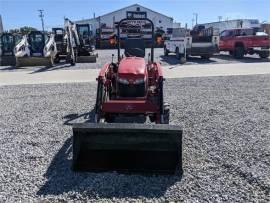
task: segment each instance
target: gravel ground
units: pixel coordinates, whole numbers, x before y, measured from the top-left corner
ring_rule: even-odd
[[[78,63],[74,66],[70,66],[69,64],[62,63],[58,64],[53,67],[38,66],[34,67],[23,67],[19,68],[6,66],[0,66],[0,72],[3,71],[33,71],[33,73],[63,69],[94,69],[101,68],[105,63],[110,62],[113,54],[114,54],[114,61],[118,60],[117,59],[117,50],[109,49],[105,50],[97,50],[98,56],[96,63]],[[189,57],[185,65],[208,64],[217,64],[240,63],[253,63],[266,62],[270,62],[270,58],[264,59],[259,58],[257,55],[248,55],[243,59],[235,59],[229,55],[225,52],[221,52],[219,55],[215,55],[209,60],[202,59],[199,57]],[[155,61],[159,61],[164,67],[169,66],[180,65],[174,54],[170,54],[170,56],[163,56],[164,52],[162,48],[156,48],[154,52],[155,54]],[[150,53],[150,49],[146,49],[146,53]],[[148,54],[146,54],[147,59]]]
[[[96,83],[41,85],[10,86],[0,87],[0,202],[10,202],[53,201],[57,202],[76,201],[164,201],[182,200],[188,202],[218,202],[222,201],[235,202],[270,202],[270,75],[259,76],[244,76],[172,79],[166,81],[165,91],[168,102],[171,103],[171,123],[182,126],[184,131],[183,147],[184,151],[183,163],[184,173],[183,177],[169,176],[152,176],[126,175],[114,173],[75,173],[70,170],[71,160],[71,122],[92,121],[93,116],[91,112],[94,102]]]

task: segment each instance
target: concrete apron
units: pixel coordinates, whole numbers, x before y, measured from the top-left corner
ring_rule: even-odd
[[[199,77],[222,76],[245,75],[270,74],[270,63],[248,63],[226,64],[197,65],[167,66],[164,67],[163,72],[165,78],[176,78]],[[82,69],[80,70],[60,70],[41,72],[35,73],[31,71],[5,72],[0,72],[0,86],[7,85],[36,84],[57,83],[66,83],[89,82],[93,82],[95,81],[99,71],[98,69]]]

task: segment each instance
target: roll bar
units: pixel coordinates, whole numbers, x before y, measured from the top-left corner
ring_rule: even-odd
[[[151,62],[155,61],[154,60],[154,25],[152,21],[150,19],[146,18],[125,18],[121,20],[120,20],[117,26],[117,30],[118,44],[118,61],[120,61],[120,51],[121,47],[120,40],[121,42],[120,35],[120,28],[121,24],[125,21],[132,21],[136,20],[147,21],[151,24],[152,30],[151,48]]]

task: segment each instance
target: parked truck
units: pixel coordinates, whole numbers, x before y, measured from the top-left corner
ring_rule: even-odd
[[[219,30],[212,27],[208,28],[204,28],[206,27],[202,25],[196,25],[190,32],[191,39],[192,40],[188,41],[191,45],[191,46],[188,45],[187,51],[187,55],[190,56],[200,56],[204,59],[208,59],[215,54],[219,52]]]
[[[165,37],[164,50],[164,55],[166,56],[170,53],[175,53],[178,60],[183,64],[188,56],[200,56],[204,59],[209,59],[211,56],[219,51],[218,44],[219,46],[219,35],[218,30],[211,28],[207,28],[206,30],[204,26],[196,26],[190,31],[184,28],[178,28],[172,29],[171,35],[169,32]]]
[[[235,29],[225,30],[221,33],[220,38],[220,42],[219,47],[220,51],[227,51],[233,56],[238,59],[240,59],[244,57],[244,55],[249,54],[253,55],[254,54],[258,54],[261,58],[265,58],[269,57],[270,45],[270,36],[267,34],[257,29],[251,28],[245,28],[241,29]]]
[[[191,49],[191,43],[188,43],[191,41],[191,37],[187,37],[186,34],[186,29],[184,28],[174,28],[170,30],[170,32],[165,35],[164,46],[164,55],[168,57],[169,53],[175,53],[176,57],[180,62],[182,64],[186,62],[186,52],[187,48]]]

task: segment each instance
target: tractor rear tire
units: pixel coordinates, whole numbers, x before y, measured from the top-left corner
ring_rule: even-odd
[[[242,59],[244,57],[245,51],[243,47],[241,46],[237,46],[235,49],[234,53],[234,57],[237,59]]]

